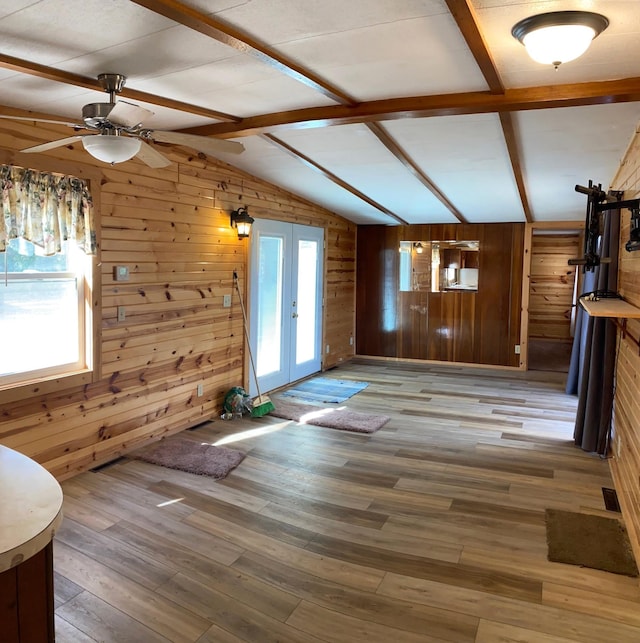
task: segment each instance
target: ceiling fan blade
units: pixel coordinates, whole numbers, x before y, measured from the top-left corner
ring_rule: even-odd
[[[242,144],[234,141],[171,131],[159,131],[153,130],[150,137],[155,141],[173,144],[182,145],[213,156],[223,153],[239,154],[243,152],[245,148]]]
[[[120,100],[114,106],[109,113],[108,120],[117,125],[123,125],[127,127],[134,127],[141,124],[147,119],[153,116],[153,112],[137,105]]]
[[[46,119],[31,117],[23,117],[8,115],[0,114],[0,119],[17,120],[17,121],[36,122],[63,125],[70,127],[81,129],[85,129],[85,126],[81,124],[55,120]]]
[[[42,144],[32,147],[21,150],[21,152],[26,153],[35,153],[47,151],[53,149],[74,143],[79,141],[85,138],[81,135],[77,135],[69,137]]]
[[[171,161],[166,157],[151,146],[141,140],[141,147],[139,151],[136,155],[137,157],[150,167],[155,168],[161,168],[171,165]]]

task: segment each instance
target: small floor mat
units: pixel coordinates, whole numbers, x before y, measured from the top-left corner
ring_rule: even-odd
[[[276,410],[271,411],[270,415],[295,421],[300,423],[361,433],[373,433],[382,427],[391,419],[387,416],[359,413],[343,407],[339,408],[300,404],[286,400],[281,397],[274,401]]]
[[[197,441],[180,438],[166,438],[128,455],[132,458],[158,465],[199,475],[204,475],[220,479],[226,477],[245,457],[244,453],[237,450],[224,447],[218,447]]]
[[[314,378],[304,381],[288,389],[280,394],[283,396],[300,398],[306,400],[318,402],[339,403],[351,397],[368,386],[367,382],[356,381],[322,377],[314,377]]]
[[[547,509],[545,513],[548,550],[548,557],[550,561],[567,563],[635,577],[638,576],[638,570],[624,524],[618,518],[608,518],[600,516],[559,510]]]

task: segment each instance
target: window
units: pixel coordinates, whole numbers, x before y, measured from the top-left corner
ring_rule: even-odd
[[[455,291],[478,292],[479,254],[479,241],[400,241],[399,281],[399,291],[451,292]]]
[[[93,367],[93,322],[91,309],[95,239],[92,220],[92,205],[86,184],[78,179],[7,166],[0,166],[2,182],[2,209],[0,213],[0,254],[0,335],[3,339],[3,350],[0,359],[0,390],[37,381],[85,372]]]
[[[57,375],[90,367],[90,361],[85,339],[85,282],[90,282],[91,266],[87,256],[72,244],[65,242],[64,254],[42,256],[37,246],[23,239],[11,239],[4,255],[5,267],[0,293],[0,332],[5,341],[0,366],[0,381],[4,385],[31,379]]]

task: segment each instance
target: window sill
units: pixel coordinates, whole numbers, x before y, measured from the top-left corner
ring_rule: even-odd
[[[92,383],[96,379],[96,375],[92,369],[77,371],[62,375],[58,375],[45,378],[36,379],[18,384],[8,385],[4,387],[0,386],[0,404],[17,401],[40,395],[48,394],[53,392],[81,386]]]

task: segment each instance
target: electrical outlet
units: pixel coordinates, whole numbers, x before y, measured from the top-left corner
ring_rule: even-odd
[[[231,296],[230,294],[227,294],[223,295],[223,307],[228,308],[226,307],[231,307]]]
[[[520,354],[521,352],[521,347],[518,343],[516,346],[515,344],[515,354]]]
[[[117,309],[117,322],[121,322],[125,321],[126,315],[124,306],[118,306]]]
[[[199,397],[203,396],[204,392],[203,384],[201,383],[200,382],[197,386],[197,396]]]
[[[330,346],[331,345],[327,344],[325,350],[326,354],[329,354],[330,352]]]
[[[349,345],[353,346],[354,342],[354,340],[353,336],[350,336],[349,341]]]

